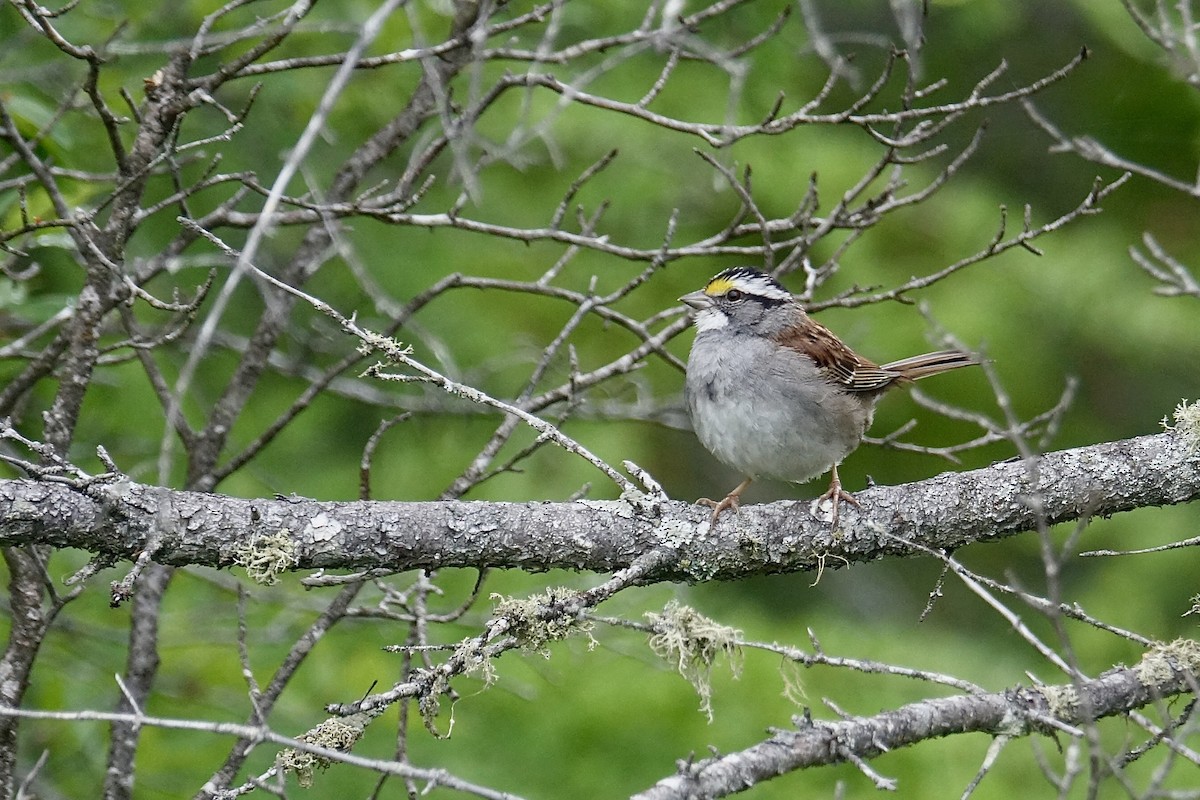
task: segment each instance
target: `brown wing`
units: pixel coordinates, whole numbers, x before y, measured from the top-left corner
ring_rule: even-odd
[[[881,367],[854,352],[823,325],[807,317],[804,324],[781,334],[776,339],[781,344],[809,356],[828,377],[847,391],[854,392],[872,392],[884,389],[895,381],[905,379],[902,374]]]

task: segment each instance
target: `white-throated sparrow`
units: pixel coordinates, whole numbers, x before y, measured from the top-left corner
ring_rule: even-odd
[[[830,489],[814,502],[814,509],[826,498],[833,499],[832,524],[837,526],[839,501],[858,502],[841,488],[836,468],[860,443],[873,418],[874,407],[880,395],[890,387],[979,362],[975,355],[957,350],[939,351],[878,365],[858,355],[825,327],[812,319],[791,294],[770,275],[749,267],[735,267],[717,274],[702,289],[679,298],[695,311],[696,335],[686,369],[686,401],[699,441],[718,459],[747,477],[721,501],[700,500],[713,507],[712,523],[725,508],[737,509],[740,495],[757,476],[799,483],[832,471]]]

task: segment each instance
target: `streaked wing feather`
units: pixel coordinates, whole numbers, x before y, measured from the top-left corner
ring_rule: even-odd
[[[909,357],[880,366],[854,352],[825,327],[809,318],[802,327],[781,334],[777,340],[782,344],[810,356],[828,377],[849,392],[879,392],[898,382],[906,383],[954,369],[980,363],[976,355],[956,350],[945,350]]]
[[[904,377],[901,373],[888,370],[857,354],[826,328],[810,318],[804,326],[783,333],[778,339],[780,343],[812,358],[831,380],[841,385],[845,390],[853,392],[868,392],[882,390],[895,381]]]
[[[893,372],[899,373],[911,380],[915,380],[950,370],[979,363],[979,358],[974,354],[956,350],[944,350],[911,357],[903,359],[883,365],[882,369]]]

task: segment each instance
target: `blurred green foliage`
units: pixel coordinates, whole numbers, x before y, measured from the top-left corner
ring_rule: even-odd
[[[988,354],[1017,412],[1028,417],[1054,405],[1069,375],[1080,379],[1078,396],[1051,447],[1061,448],[1150,433],[1181,398],[1198,396],[1200,320],[1195,299],[1163,299],[1126,253],[1150,229],[1182,262],[1199,264],[1197,201],[1137,178],[1104,203],[1106,209],[1036,243],[1043,255],[1011,251],[915,295],[938,325]],[[708,724],[687,682],[650,653],[642,635],[598,626],[594,649],[582,638],[499,660],[495,685],[460,679],[461,699],[439,719],[441,740],[410,719],[412,760],[529,797],[623,797],[674,771],[676,760],[749,746],[803,710],[783,696],[789,675],[775,655],[748,651],[738,680],[723,665],[714,670],[714,724]],[[1075,73],[1034,102],[1071,134],[1092,135],[1127,156],[1184,179],[1196,172],[1200,103],[1115,2],[931,2],[920,63],[926,80],[947,79],[937,97],[955,101],[1003,59],[1010,67],[997,86],[1014,88],[1057,68],[1086,45],[1092,55]],[[677,597],[756,639],[807,646],[810,629],[828,652],[950,673],[996,691],[1033,675],[1052,684],[1062,679],[976,597],[950,581],[926,621],[918,622],[940,568],[929,560],[909,559],[827,571],[816,585],[806,575],[626,591],[601,611],[635,619]],[[575,200],[589,211],[610,201],[599,230],[633,246],[656,247],[672,210],[679,209],[678,243],[719,231],[737,208],[737,199],[691,151],[705,145],[617,115],[564,105],[551,93],[514,94],[479,122],[480,146],[501,149],[517,125],[529,139],[513,157],[482,172],[464,214],[510,225],[543,226],[580,170],[616,146],[620,155]],[[1016,107],[990,109],[982,147],[950,185],[929,201],[891,216],[850,249],[819,299],[856,286],[891,286],[973,254],[995,236],[1004,206],[1014,232],[1028,204],[1035,225],[1073,209],[1106,170],[1047,150],[1049,140]],[[434,301],[402,335],[428,364],[504,398],[520,391],[530,366],[575,308],[553,299],[460,289]],[[236,648],[238,574],[186,571],[176,577],[163,618],[163,667],[150,713],[241,722],[249,714]],[[249,498],[280,492],[330,499],[355,498],[362,447],[388,409],[331,396],[321,398],[258,457],[218,489]],[[356,221],[347,233],[355,254],[388,293],[405,300],[451,272],[528,280],[560,258],[564,247]],[[1163,639],[1195,634],[1195,621],[1181,616],[1196,590],[1196,556],[1184,550],[1126,559],[1073,559],[1063,577],[1063,597],[1106,621]],[[878,145],[861,130],[820,127],[743,141],[713,155],[731,168],[752,167],[755,197],[770,214],[793,210],[815,173],[824,210],[878,157]],[[109,708],[120,694],[111,677],[123,668],[127,610],[109,610],[100,580],[55,627],[25,704],[38,709]],[[795,15],[749,65],[745,91],[734,110],[708,70],[682,65],[654,108],[685,119],[760,120],[782,90],[792,104],[817,92],[827,76]],[[404,626],[350,620],[327,636],[271,719],[273,729],[297,734],[321,721],[323,703],[349,701],[396,678],[399,658],[380,649],[405,638]],[[497,417],[420,414],[389,431],[373,465],[375,498],[435,498],[492,433]],[[163,415],[135,362],[98,372],[72,456],[89,467],[100,444],[137,480],[155,481]],[[612,463],[633,459],[680,499],[724,491],[737,481],[685,432],[648,423],[576,419],[565,430]],[[331,71],[314,69],[270,79],[244,132],[223,150],[222,170],[256,169],[267,183],[310,115]],[[39,127],[80,73],[6,7],[0,10],[0,91],[23,130]],[[381,95],[404,91],[417,66],[358,74],[306,168],[305,180],[324,186],[338,161],[396,110]],[[148,729],[138,767],[138,797],[180,797],[195,790],[221,762],[230,742],[210,735]],[[28,723],[24,766],[51,749],[41,780],[61,797],[97,794],[107,742],[102,725]],[[874,768],[899,780],[901,797],[957,797],[984,759],[989,739],[957,737],[879,758]],[[288,579],[274,588],[250,588],[251,666],[264,682],[300,631],[320,612],[328,590],[303,593]],[[798,673],[806,703],[819,718],[833,718],[824,697],[850,714],[868,714],[949,691],[902,679],[815,668]],[[122,40],[170,42],[188,34],[213,3],[190,3],[164,14],[162,4],[87,3],[61,20],[67,36],[97,42],[123,18]],[[562,499],[591,482],[593,497],[614,495],[593,470],[559,450],[548,448],[470,493],[477,500]],[[78,290],[81,278],[60,235],[45,234],[28,252],[42,272],[20,288],[0,278],[0,316],[44,321]],[[925,348],[930,325],[912,305],[895,303],[821,315],[857,349],[881,361]],[[866,32],[838,41],[869,81],[897,36],[885,3],[819,3],[826,32]],[[847,487],[901,482],[1010,457],[1011,447],[993,446],[952,463],[865,446],[842,469]],[[1194,535],[1200,513],[1186,506],[1093,521],[1078,547],[1146,547]],[[1029,750],[1059,764],[1054,741],[1013,741],[974,797],[1050,796]],[[1031,535],[956,554],[976,569],[1043,590],[1039,542]],[[665,307],[728,263],[694,259],[670,264],[618,307],[637,317]],[[860,796],[875,790],[856,769],[845,765],[788,776],[754,789],[751,797]],[[39,154],[77,169],[110,170],[94,121],[82,113],[57,126]],[[285,42],[277,57],[330,51],[350,41],[336,26],[366,18],[374,3],[319,4],[306,32]],[[882,404],[873,433],[882,436],[916,416],[915,441],[946,445],[979,433],[894,396]],[[350,265],[335,255],[307,289],[373,327],[385,318],[345,275]],[[297,327],[312,334],[280,344],[287,359],[327,363],[355,346],[312,311],[297,309]],[[299,380],[266,378],[234,432],[235,447],[247,443],[293,401]],[[585,251],[566,270],[561,285],[611,291],[642,267]],[[595,398],[678,397],[682,375],[656,359],[622,384],[602,387]],[[1140,657],[1129,643],[1072,624],[1073,653],[1088,673]],[[991,391],[979,373],[951,375],[923,387],[933,396],[1000,417]],[[660,62],[650,57],[627,60],[591,88],[634,101],[653,83]],[[134,49],[107,66],[101,88],[112,100],[156,70],[161,54]],[[637,3],[574,5],[567,23],[594,37],[643,13]],[[574,340],[584,369],[634,343],[620,328],[588,321]],[[597,575],[493,575],[485,591],[525,595],[548,585],[593,586]],[[763,29],[784,4],[761,3],[725,19],[712,39],[736,43]],[[320,796],[367,796],[377,779],[343,764],[316,778]],[[436,37],[446,20],[423,4],[412,16],[397,15],[373,49],[405,47],[413,21]],[[194,415],[223,387],[238,355],[235,345],[203,365]],[[374,725],[356,753],[385,757],[394,749],[395,709]],[[252,285],[236,296],[230,333],[246,336],[261,306]],[[167,214],[133,241],[131,256],[152,254],[177,232]],[[763,482],[748,491],[747,502],[813,496],[815,490]],[[446,180],[435,185],[417,210],[445,208],[465,187]],[[465,598],[475,575],[442,575],[447,610]],[[484,603],[442,635],[448,643],[475,632],[488,611]],[[161,278],[160,292],[203,282],[204,263]],[[287,258],[299,235],[283,229],[267,244],[263,262]],[[189,117],[187,137],[213,135],[226,125],[214,112]],[[960,148],[986,115],[974,114],[946,134]],[[0,224],[10,227],[19,211],[12,191],[0,193]],[[65,577],[83,562],[79,553],[60,553],[51,574]],[[1162,757],[1158,751],[1130,769],[1133,780],[1147,781]],[[231,109],[246,101],[250,85],[239,82],[220,98]],[[87,184],[67,184],[74,205],[94,202]],[[932,180],[944,160],[911,170],[910,181]],[[259,747],[250,771],[268,768],[274,751]],[[43,196],[30,192],[30,211],[52,215]],[[1058,643],[1033,612],[1019,609],[1040,634]],[[193,201],[197,215],[224,196],[216,192]],[[854,95],[842,86],[827,104],[837,109]],[[1116,740],[1142,736],[1118,724],[1107,729]],[[515,452],[535,438],[525,431],[504,451]],[[690,333],[669,347],[684,358]],[[163,355],[159,363],[171,379],[178,366]],[[19,367],[3,363],[0,381]]]

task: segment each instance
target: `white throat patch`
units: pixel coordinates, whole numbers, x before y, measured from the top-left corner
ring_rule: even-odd
[[[726,327],[730,324],[728,318],[724,313],[712,308],[699,311],[695,316],[695,325],[697,333],[714,330]]]

